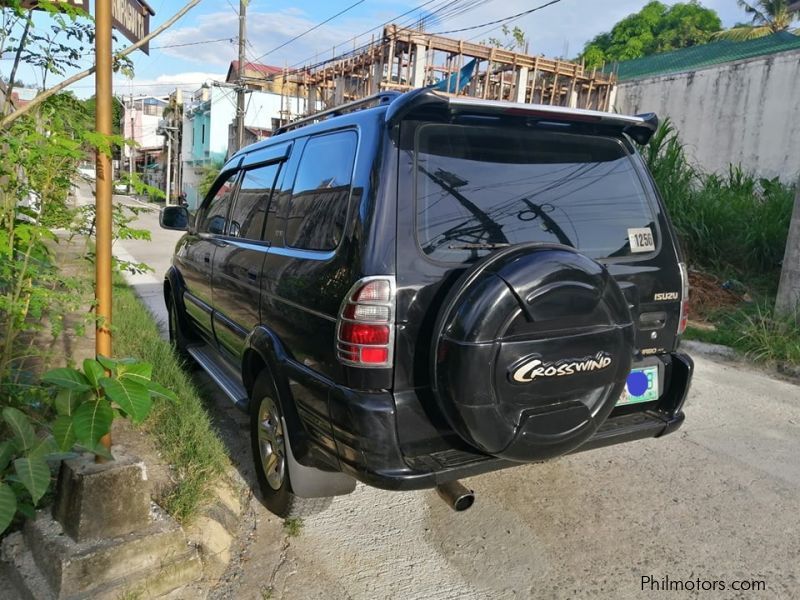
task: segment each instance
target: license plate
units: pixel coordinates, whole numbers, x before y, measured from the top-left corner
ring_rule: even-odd
[[[624,390],[617,402],[617,406],[634,404],[639,403],[650,402],[658,399],[659,395],[658,366],[650,366],[648,367],[633,369],[630,374]]]

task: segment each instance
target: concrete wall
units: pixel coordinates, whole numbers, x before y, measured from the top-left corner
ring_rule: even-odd
[[[725,172],[731,162],[764,177],[778,177],[787,182],[794,182],[800,173],[800,51],[791,51],[712,67],[691,73],[668,75],[619,83],[615,106],[616,112],[632,114],[655,111],[661,118],[669,116],[676,127],[690,157],[706,171]]]

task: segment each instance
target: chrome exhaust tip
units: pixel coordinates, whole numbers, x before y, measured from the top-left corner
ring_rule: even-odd
[[[475,496],[473,491],[468,489],[458,481],[453,481],[437,486],[436,490],[440,497],[454,510],[459,512],[467,510],[474,504]]]

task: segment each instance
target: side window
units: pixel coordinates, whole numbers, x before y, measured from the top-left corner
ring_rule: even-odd
[[[231,216],[230,226],[228,232],[230,236],[253,240],[260,240],[267,211],[275,182],[281,163],[274,163],[269,165],[258,167],[245,172]]]
[[[314,250],[331,250],[337,246],[343,233],[351,187],[351,180],[357,144],[357,135],[353,130],[311,138],[307,143],[299,164],[287,217],[285,238],[288,245],[293,247]]]
[[[201,232],[221,235],[224,233],[228,210],[232,199],[232,193],[236,179],[237,173],[232,173],[217,190],[214,196],[208,204],[202,217],[202,221],[198,227],[198,231]]]

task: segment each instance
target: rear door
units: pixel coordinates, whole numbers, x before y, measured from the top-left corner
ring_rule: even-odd
[[[252,159],[245,164],[237,195],[232,206],[225,236],[219,239],[215,250],[212,280],[212,293],[214,308],[214,328],[219,348],[237,363],[243,352],[245,338],[260,321],[259,307],[262,267],[269,243],[263,239],[264,227],[268,217],[271,198],[277,177],[288,149],[288,144],[278,148],[270,148],[267,155],[259,155],[264,162],[254,164]]]
[[[211,281],[214,254],[217,246],[217,239],[224,234],[227,218],[238,172],[234,171],[219,179],[201,206],[196,219],[194,232],[187,236],[183,246],[177,253],[186,287],[184,294],[184,303],[188,314],[195,323],[199,331],[209,340],[213,339],[212,316],[213,307]]]
[[[556,243],[571,246],[606,266],[623,289],[637,320],[642,312],[655,321],[637,332],[637,347],[650,355],[673,349],[678,325],[681,279],[676,251],[669,236],[669,228],[645,171],[627,140],[620,135],[602,135],[578,125],[499,122],[494,126],[408,121],[402,122],[398,214],[398,259],[398,288],[402,297],[398,297],[398,319],[403,325],[398,336],[398,356],[428,348],[427,333],[433,321],[431,298],[441,297],[450,278],[498,248],[526,242]],[[396,384],[410,387],[427,383],[424,370],[396,372]],[[422,321],[412,315],[426,315]]]

